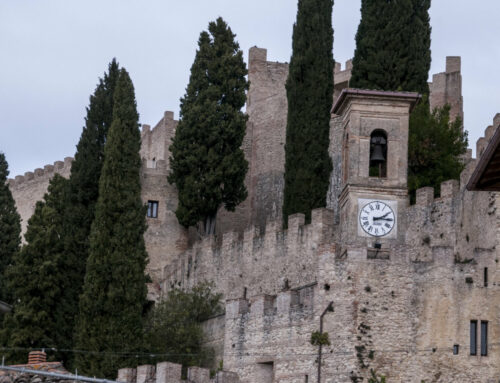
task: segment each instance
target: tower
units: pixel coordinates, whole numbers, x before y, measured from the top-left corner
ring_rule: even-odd
[[[339,198],[340,217],[342,230],[341,243],[347,247],[355,244],[378,248],[396,243],[404,238],[404,227],[401,227],[401,213],[407,205],[407,165],[409,118],[410,112],[421,96],[416,93],[348,89],[344,89],[331,111],[341,117],[343,130],[342,159],[342,191]]]

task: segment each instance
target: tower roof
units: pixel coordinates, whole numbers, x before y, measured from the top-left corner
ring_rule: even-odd
[[[332,108],[331,113],[338,114],[343,108],[347,100],[354,98],[381,98],[397,100],[405,100],[410,102],[410,112],[417,103],[418,103],[421,98],[421,94],[414,92],[406,92],[390,91],[372,90],[347,88],[342,90],[342,92],[337,100],[334,104]]]

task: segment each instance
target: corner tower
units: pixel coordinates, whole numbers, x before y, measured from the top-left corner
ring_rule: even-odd
[[[339,198],[340,220],[342,229],[341,242],[346,246],[355,245],[365,245],[371,247],[375,244],[379,247],[384,243],[388,245],[404,238],[404,228],[400,227],[401,212],[407,206],[407,165],[409,118],[410,112],[421,97],[416,93],[348,89],[344,89],[331,111],[341,117],[343,131],[342,146],[342,173],[341,177],[342,191]]]

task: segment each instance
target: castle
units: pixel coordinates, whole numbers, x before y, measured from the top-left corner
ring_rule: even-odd
[[[216,236],[198,239],[193,232],[180,226],[175,216],[177,199],[175,187],[166,182],[169,169],[169,147],[177,125],[172,112],[167,112],[154,128],[142,125],[142,196],[145,203],[155,206],[147,220],[148,228],[145,237],[149,258],[148,270],[153,281],[149,287],[149,298],[155,301],[174,287],[189,288],[204,280],[213,281],[226,300],[226,313],[204,323],[207,344],[215,348],[217,358],[244,383],[297,382],[317,382],[319,372],[323,382],[366,382],[372,368],[391,382],[496,382],[500,379],[499,306],[500,197],[496,193],[468,191],[465,187],[477,161],[468,154],[460,181],[453,180],[442,183],[439,198],[434,198],[433,188],[418,189],[415,205],[410,205],[407,193],[407,153],[409,114],[421,97],[414,93],[356,90],[348,88],[352,63],[347,61],[344,71],[338,63],[335,68],[334,104],[330,126],[330,155],[334,164],[325,208],[312,211],[312,222],[306,225],[302,214],[290,215],[287,229],[283,230],[281,209],[283,198],[284,150],[287,109],[285,83],[288,72],[288,64],[267,61],[266,49],[250,48],[247,132],[242,146],[250,167],[245,180],[249,197],[233,212],[219,211]],[[36,200],[41,199],[54,172],[69,175],[71,158],[9,181],[25,229]],[[446,71],[432,76],[430,100],[432,107],[450,104],[452,117],[463,116],[462,83],[459,57],[447,57]],[[376,178],[370,174],[371,140],[381,136],[385,141],[383,168]],[[476,145],[478,159],[500,124],[500,113]],[[331,341],[320,350],[310,343],[311,334],[320,329],[320,320]],[[150,371],[154,366],[143,366],[141,371]]]

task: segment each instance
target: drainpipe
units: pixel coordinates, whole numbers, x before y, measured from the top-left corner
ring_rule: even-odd
[[[326,308],[320,316],[320,334],[324,333],[323,332],[323,319],[327,312],[333,312],[334,310],[333,306],[333,302],[334,301],[330,302]],[[321,342],[319,346],[318,357],[318,372],[317,374],[318,378],[316,382],[321,383],[321,370],[322,364],[321,366],[322,354],[322,345]]]

